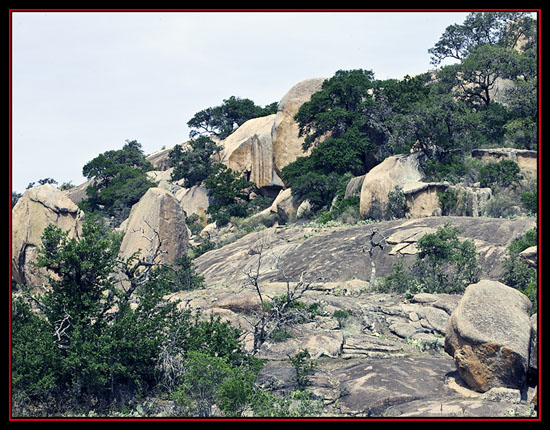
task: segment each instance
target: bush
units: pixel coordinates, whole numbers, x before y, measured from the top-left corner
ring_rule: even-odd
[[[47,292],[35,298],[27,292],[12,300],[12,390],[16,415],[108,414],[114,410],[124,410],[134,399],[168,391],[188,381],[180,371],[182,360],[193,360],[192,351],[200,352],[204,367],[216,358],[244,373],[232,373],[233,380],[252,380],[260,367],[244,351],[240,341],[240,331],[217,319],[206,320],[188,310],[179,310],[177,301],[167,301],[166,294],[173,291],[202,287],[202,278],[196,275],[190,258],[180,258],[175,266],[162,266],[144,272],[136,270],[151,267],[133,258],[121,262],[118,253],[121,237],[108,232],[103,225],[89,220],[84,224],[80,241],[68,238],[67,234],[52,225],[45,229],[38,264],[52,272]],[[120,272],[127,275],[123,289],[119,283]],[[224,385],[226,392],[234,393],[236,388]],[[38,305],[37,309],[31,308],[31,304]],[[231,408],[228,402],[223,408]]]
[[[214,167],[212,159],[213,154],[220,151],[222,148],[214,143],[209,137],[201,136],[189,142],[190,150],[184,150],[181,145],[176,145],[169,155],[170,167],[174,168],[171,174],[172,181],[177,181],[184,178],[184,187],[189,188],[195,185],[199,185],[213,173]]]
[[[141,148],[141,144],[136,141],[127,142],[121,150],[111,150],[101,154],[86,164],[83,168],[83,176],[94,181],[86,190],[87,198],[79,203],[79,207],[87,213],[96,213],[103,216],[113,217],[114,225],[118,225],[128,217],[132,206],[143,196],[148,189],[157,184],[148,179],[147,172],[153,169],[152,165],[148,162]]]
[[[436,233],[424,235],[417,243],[419,250],[416,261],[406,270],[401,262],[394,265],[393,272],[386,278],[382,288],[386,291],[415,294],[419,292],[442,293],[461,294],[469,284],[479,281],[481,272],[474,243],[469,240],[459,241],[458,236],[459,230],[449,224],[438,229]]]
[[[506,187],[518,185],[520,180],[524,177],[520,174],[520,169],[517,163],[511,160],[504,159],[498,162],[491,162],[480,168],[479,175],[479,179],[481,187],[490,187],[494,189],[497,186]]]
[[[347,224],[355,224],[359,219],[359,208],[360,200],[359,196],[349,196],[349,197],[336,201],[329,212],[324,212],[318,217],[317,222],[320,224],[325,224],[331,221],[340,221]]]
[[[536,268],[530,266],[518,255],[529,247],[538,245],[538,238],[536,229],[532,229],[519,238],[511,242],[508,248],[510,254],[503,263],[504,273],[500,280],[503,283],[524,293],[531,301],[534,305],[533,311],[536,311],[537,305],[537,298],[538,278]]]
[[[223,226],[228,224],[231,217],[245,217],[249,215],[248,198],[248,190],[254,186],[253,182],[248,181],[245,177],[222,164],[219,163],[214,166],[214,174],[206,179],[205,185],[213,201],[209,205],[207,212],[218,226]]]
[[[407,210],[406,202],[402,187],[396,186],[393,190],[388,193],[388,204],[386,210],[386,217],[390,219],[397,218],[404,218]]]

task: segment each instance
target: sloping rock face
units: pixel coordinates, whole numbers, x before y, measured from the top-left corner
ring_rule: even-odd
[[[369,280],[371,268],[369,253],[363,251],[368,244],[368,237],[374,229],[387,238],[382,250],[378,249],[373,253],[378,277],[388,276],[394,264],[402,258],[405,264],[412,262],[418,251],[415,244],[424,234],[433,232],[448,223],[460,229],[459,238],[473,240],[478,251],[480,264],[484,270],[483,277],[497,280],[504,273],[501,264],[507,253],[508,244],[537,225],[533,218],[504,219],[461,217],[428,217],[415,219],[387,221],[364,225],[322,229],[307,227],[271,228],[248,235],[219,249],[204,254],[195,260],[196,266],[209,284],[224,283],[238,283],[246,278],[245,272],[257,264],[259,248],[263,248],[261,278],[270,281],[283,281],[279,268],[284,267],[286,276],[297,281],[303,272],[315,277],[321,277],[328,281],[345,281],[353,279]]]
[[[119,228],[126,233],[121,244],[120,252],[121,256],[128,258],[138,250],[140,258],[152,258],[156,249],[161,250],[156,262],[172,263],[187,252],[188,240],[188,234],[185,222],[185,214],[180,204],[169,191],[159,188],[150,188],[132,208],[129,218]]]
[[[286,328],[287,334],[284,339],[265,341],[256,356],[266,361],[257,382],[285,396],[295,389],[295,371],[289,363],[288,357],[306,349],[317,364],[308,387],[316,398],[324,404],[323,416],[424,416],[447,417],[480,416],[491,417],[513,412],[520,415],[528,415],[530,410],[519,389],[509,389],[505,398],[490,390],[485,396],[465,386],[456,370],[454,360],[443,351],[446,323],[460,302],[461,296],[445,294],[418,294],[408,300],[393,294],[371,293],[365,281],[327,282],[321,280],[313,283],[299,300],[306,306],[317,305],[318,313]],[[180,306],[187,309],[200,310],[206,319],[211,313],[241,329],[243,342],[248,350],[252,350],[254,341],[254,324],[260,316],[261,303],[254,287],[244,283],[210,285],[207,289],[173,293],[170,298],[180,300]],[[286,282],[260,282],[264,302],[288,293]],[[335,311],[344,311],[348,316],[343,322],[337,320]]]
[[[12,210],[12,251],[11,255],[12,275],[17,283],[39,286],[45,281],[45,272],[39,270],[32,265],[35,262],[38,248],[42,246],[41,237],[44,230],[50,223],[67,232],[70,238],[78,238],[80,234],[84,215],[74,203],[61,191],[52,185],[47,184],[37,187],[31,188],[24,193]]]
[[[497,281],[483,280],[469,286],[447,323],[445,343],[445,349],[454,359],[461,377],[475,390],[483,392],[495,387],[522,388],[526,378],[530,359],[531,325],[529,314],[531,303],[524,294]]]

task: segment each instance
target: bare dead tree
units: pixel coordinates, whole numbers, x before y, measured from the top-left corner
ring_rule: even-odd
[[[286,274],[280,264],[280,257],[276,266],[286,282],[286,294],[278,297],[270,297],[263,294],[260,284],[260,275],[262,264],[262,257],[266,243],[260,242],[251,250],[253,254],[258,255],[258,259],[255,265],[249,271],[244,272],[247,277],[244,287],[252,287],[259,297],[260,305],[258,313],[255,322],[248,321],[251,325],[253,329],[253,349],[252,354],[256,354],[264,342],[272,337],[273,334],[294,324],[299,320],[305,320],[307,317],[303,311],[296,309],[295,305],[300,298],[313,286],[314,282],[306,280],[304,272],[302,272],[298,281],[293,282]],[[265,298],[270,299],[269,304],[266,302]]]
[[[126,261],[122,262],[123,273],[127,278],[129,282],[129,286],[125,291],[124,298],[125,302],[129,300],[136,288],[146,283],[150,276],[150,273],[153,268],[161,264],[158,260],[159,256],[168,252],[162,249],[163,242],[158,231],[151,226],[146,220],[142,220],[148,226],[152,233],[150,237],[146,236],[144,230],[132,230],[133,233],[137,232],[141,232],[143,237],[150,242],[149,253],[145,257],[139,258],[141,249],[133,253]]]
[[[374,287],[376,278],[376,269],[374,260],[373,256],[375,248],[379,248],[383,251],[383,247],[386,243],[386,239],[377,229],[373,229],[368,237],[369,243],[363,247],[363,252],[368,252],[371,265],[371,273],[369,283],[369,288],[371,291]]]

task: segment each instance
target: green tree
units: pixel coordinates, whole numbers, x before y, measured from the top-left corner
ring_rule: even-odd
[[[121,150],[111,150],[97,156],[83,167],[83,175],[94,182],[86,189],[87,198],[78,205],[86,212],[94,212],[114,218],[117,225],[128,217],[131,208],[143,195],[150,188],[156,184],[148,179],[146,172],[153,169],[152,165],[147,161],[140,144],[136,141],[127,141]]]
[[[522,37],[532,38],[534,32],[532,21],[527,12],[471,12],[462,24],[449,25],[434,47],[429,49],[432,64],[439,65],[444,59],[449,58],[463,60],[478,47],[482,45],[501,45],[512,49]]]
[[[57,414],[70,412],[85,413],[91,410],[104,412],[118,403],[122,406],[137,395],[147,395],[156,387],[158,376],[157,363],[167,339],[174,336],[175,328],[185,324],[189,327],[195,326],[189,313],[178,311],[176,302],[168,302],[165,297],[172,289],[171,283],[164,282],[165,275],[151,268],[148,263],[131,258],[127,260],[118,258],[121,237],[108,231],[104,225],[89,220],[84,224],[80,241],[70,237],[58,228],[49,225],[43,233],[43,246],[39,251],[38,264],[50,272],[48,292],[38,296],[23,294],[13,300],[12,338],[17,340],[12,349],[12,378],[13,390],[21,408],[26,405],[39,406],[44,398],[50,407],[44,413]],[[128,277],[122,286],[118,280],[121,273]],[[178,343],[184,343],[185,333],[177,335]],[[32,311],[31,304],[37,309]]]
[[[490,187],[495,188],[496,186],[507,187],[518,185],[520,180],[523,179],[523,175],[521,175],[521,171],[517,163],[512,160],[507,160],[505,159],[498,162],[490,162],[480,168],[479,175],[479,179],[481,187]]]
[[[239,217],[246,217],[249,213],[248,201],[249,191],[255,185],[240,174],[232,170],[223,164],[219,163],[213,167],[213,174],[205,180],[205,185],[212,199],[207,212],[216,223],[220,226],[226,225],[232,216]]]
[[[190,149],[185,151],[181,145],[176,145],[169,155],[170,166],[174,168],[170,178],[174,181],[184,179],[184,187],[189,188],[195,185],[199,185],[213,173],[214,167],[213,155],[223,149],[219,146],[208,137],[204,136],[200,136],[189,141]]]
[[[295,116],[299,126],[299,136],[305,136],[303,145],[304,151],[318,144],[322,137],[330,136],[328,140],[341,138],[352,129],[354,133],[363,132],[363,139],[359,140],[355,137],[355,146],[359,157],[365,157],[362,151],[369,145],[366,141],[368,137],[364,129],[364,113],[366,109],[374,104],[373,98],[370,91],[373,86],[374,74],[371,70],[338,70],[333,77],[323,82],[321,90],[311,96],[310,100],[302,105]]]
[[[200,111],[195,114],[192,119],[188,121],[187,125],[191,128],[190,137],[193,138],[200,135],[215,136],[219,139],[224,139],[230,135],[233,131],[249,119],[276,113],[278,104],[276,102],[267,105],[263,108],[254,104],[252,100],[232,96],[228,99],[224,99],[222,105],[214,107],[210,107]]]

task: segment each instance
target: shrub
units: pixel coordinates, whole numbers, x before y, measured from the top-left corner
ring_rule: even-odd
[[[212,158],[213,154],[220,151],[222,148],[214,143],[211,139],[205,136],[201,136],[189,142],[190,150],[184,150],[181,145],[176,145],[173,150],[169,153],[169,159],[170,165],[173,169],[171,176],[172,181],[177,181],[184,178],[184,187],[189,188],[195,185],[199,185],[213,173],[214,165]]]
[[[213,175],[206,179],[205,184],[208,191],[213,200],[209,206],[207,212],[218,226],[223,226],[228,224],[231,217],[245,217],[249,215],[248,198],[248,190],[255,185],[246,179],[242,174],[236,172],[222,164],[219,163],[214,166]]]
[[[468,285],[480,281],[481,268],[478,263],[476,249],[473,241],[467,240],[461,242],[458,238],[459,230],[448,224],[438,229],[436,233],[424,235],[417,243],[419,250],[416,261],[406,270],[401,262],[394,265],[393,272],[386,278],[382,288],[389,291],[414,294],[420,292],[461,294]]]
[[[396,186],[393,190],[388,193],[388,204],[386,210],[386,217],[390,219],[395,218],[404,218],[407,210],[406,202],[402,187]]]
[[[36,297],[23,293],[12,301],[12,335],[14,341],[12,351],[12,389],[17,409],[14,414],[26,415],[31,414],[60,415],[69,413],[86,414],[107,414],[114,409],[123,410],[134,399],[172,389],[186,381],[182,372],[182,359],[192,363],[192,350],[202,354],[203,366],[219,358],[219,365],[228,365],[236,385],[241,379],[253,381],[260,365],[245,353],[240,342],[240,331],[214,317],[206,320],[188,310],[179,310],[177,301],[167,301],[166,294],[172,291],[202,287],[202,278],[196,275],[190,259],[186,257],[178,260],[175,266],[163,266],[151,269],[145,262],[134,259],[120,260],[118,253],[121,237],[111,233],[101,224],[89,220],[84,224],[80,241],[68,238],[67,234],[52,226],[47,227],[43,235],[43,246],[39,253],[38,264],[53,273],[46,293]],[[127,275],[123,289],[117,282],[121,272]],[[235,393],[236,387],[225,385],[225,391]],[[150,268],[149,272],[137,272],[138,268]],[[227,400],[223,407],[228,410],[232,407]],[[33,310],[31,303],[39,307]],[[214,387],[217,392],[223,387]]]
[[[488,187],[495,188],[496,186],[507,187],[517,185],[523,177],[520,172],[520,169],[517,163],[511,160],[504,159],[498,162],[491,162],[480,168],[479,175],[479,179],[481,187]]]
[[[338,309],[333,312],[333,316],[338,322],[339,328],[342,328],[346,319],[349,317],[349,313],[348,312],[344,310]]]
[[[86,212],[97,213],[103,216],[112,217],[115,225],[119,224],[128,217],[131,208],[145,193],[149,189],[157,184],[147,178],[147,172],[153,169],[152,165],[147,161],[140,144],[136,141],[127,141],[121,150],[111,150],[97,156],[83,167],[83,176],[94,181],[86,190],[87,198],[79,203],[79,207]]]
[[[527,232],[521,237],[511,242],[508,248],[510,254],[503,263],[504,273],[500,280],[503,283],[522,292],[531,300],[534,305],[533,311],[536,311],[537,305],[537,296],[538,280],[536,268],[530,266],[518,255],[523,251],[529,247],[537,245],[538,239],[536,228]]]

